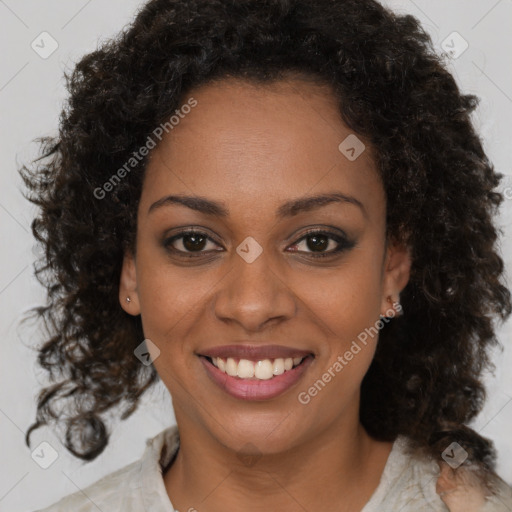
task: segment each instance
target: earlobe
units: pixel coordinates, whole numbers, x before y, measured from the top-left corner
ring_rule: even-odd
[[[120,304],[124,311],[135,316],[140,314],[140,309],[139,298],[137,288],[137,278],[135,261],[134,256],[130,253],[126,253],[123,260],[122,268],[120,277],[119,296]]]

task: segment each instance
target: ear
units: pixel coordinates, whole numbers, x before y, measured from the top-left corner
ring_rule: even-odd
[[[390,242],[387,245],[383,271],[383,279],[381,307],[381,315],[385,316],[389,316],[390,309],[394,309],[397,316],[401,313],[399,294],[407,284],[409,280],[412,261],[410,252],[410,248],[402,244]]]
[[[135,316],[140,315],[140,309],[139,298],[137,290],[137,280],[135,260],[134,256],[130,252],[126,252],[124,257],[122,267],[120,278],[119,295],[120,306],[128,313]]]

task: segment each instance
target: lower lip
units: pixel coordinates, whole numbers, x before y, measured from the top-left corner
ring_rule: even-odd
[[[230,376],[220,370],[207,359],[203,356],[199,357],[208,374],[209,378],[228,394],[236,398],[243,400],[267,400],[279,396],[293,386],[302,376],[313,360],[313,356],[309,355],[303,360],[301,364],[291,370],[267,380],[253,379],[242,379]]]

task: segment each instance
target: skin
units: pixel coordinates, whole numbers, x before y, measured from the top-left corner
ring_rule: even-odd
[[[180,510],[219,511],[317,510],[334,511],[361,510],[376,488],[393,444],[371,439],[359,422],[360,385],[375,352],[376,336],[305,406],[296,397],[311,386],[346,352],[359,334],[390,312],[389,295],[395,302],[410,277],[410,250],[385,239],[386,196],[368,146],[355,161],[349,161],[337,147],[351,132],[338,115],[335,99],[328,87],[293,78],[262,87],[232,78],[197,88],[189,94],[199,102],[153,151],[146,172],[139,208],[135,254],[125,254],[118,297],[124,310],[133,315],[141,315],[145,335],[161,350],[153,364],[171,394],[180,435],[180,449],[174,462],[164,473],[164,483],[173,505]],[[298,383],[277,398],[261,401],[245,401],[229,396],[210,381],[197,354],[210,347],[242,341],[257,344],[279,344],[312,351],[316,357]],[[282,219],[276,217],[277,208],[284,202],[306,196],[337,191],[357,199],[363,207],[347,202],[329,204]],[[316,259],[304,231],[312,228],[344,231],[354,245],[337,255]],[[204,253],[190,262],[165,248],[164,239],[192,225],[213,238],[198,249]],[[170,194],[196,195],[224,203],[231,214],[226,218],[200,213],[182,205],[170,204],[148,211],[153,203]],[[264,250],[256,260],[248,264],[235,250],[250,235]],[[182,237],[171,245],[178,250],[187,251]],[[329,252],[339,245],[329,237],[329,245],[319,251]],[[240,455],[256,455],[249,464]]]

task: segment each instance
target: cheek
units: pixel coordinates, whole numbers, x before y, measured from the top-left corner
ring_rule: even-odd
[[[194,360],[191,356],[193,349],[191,342],[195,337],[194,330],[200,327],[204,312],[205,297],[209,286],[199,275],[185,279],[186,272],[178,268],[173,268],[169,265],[157,265],[153,259],[150,265],[145,266],[139,276],[139,288],[138,292],[141,306],[141,317],[145,337],[150,339],[159,349],[160,353],[153,363],[161,379],[174,398],[181,397],[185,403],[191,398],[185,390],[188,386],[184,384],[189,381]]]
[[[190,332],[198,324],[203,313],[209,290],[215,283],[212,273],[201,272],[197,269],[186,269],[182,267],[173,266],[163,257],[141,247],[138,257],[137,271],[138,287],[138,294],[140,302],[142,322],[145,336],[155,342],[162,352],[172,346],[173,356],[180,357],[188,340]]]
[[[382,285],[381,274],[378,260],[360,251],[352,254],[338,269],[323,274],[319,273],[307,279],[302,278],[299,285],[302,290],[300,293],[302,297],[308,297],[307,301],[308,307],[330,330],[330,336],[337,337],[345,344],[349,338],[355,338],[363,330],[376,322],[379,318],[381,301]]]
[[[329,382],[325,399],[332,394],[333,400],[340,400],[341,396],[352,396],[357,393],[361,382],[372,361],[378,339],[378,326],[381,302],[382,285],[379,252],[377,247],[373,250],[361,247],[354,252],[338,268],[320,278],[318,274],[302,284],[303,288],[302,294],[311,289],[307,303],[312,319],[322,330],[324,341],[320,346],[317,371],[320,379]]]

